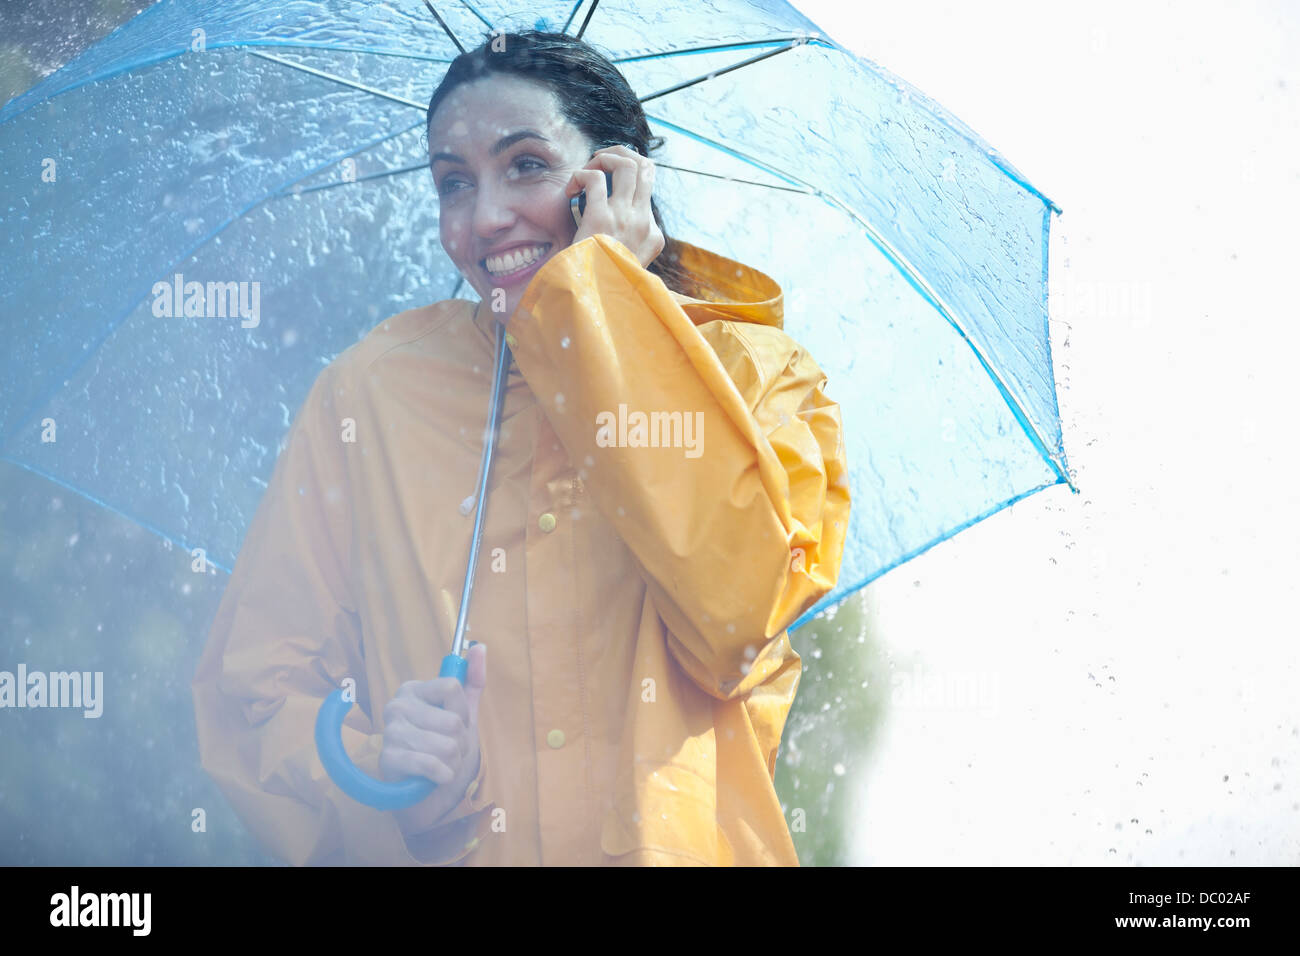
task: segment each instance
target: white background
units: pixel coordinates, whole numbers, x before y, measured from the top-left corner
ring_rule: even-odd
[[[1294,230],[1300,192],[1300,3],[1008,2],[808,3],[795,4],[832,38],[932,96],[974,129],[1065,211],[1052,222],[1052,339],[1066,447],[1080,495],[1060,485],[1025,500],[884,576],[866,590],[870,619],[898,668],[931,694],[899,697],[888,709],[882,744],[847,771],[856,796],[852,861],[861,864],[1300,865],[1300,713],[1296,663],[1300,512],[1295,435],[1299,246]]]

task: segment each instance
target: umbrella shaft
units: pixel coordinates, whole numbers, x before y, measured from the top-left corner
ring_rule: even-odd
[[[510,350],[505,341],[504,323],[496,322],[496,358],[492,391],[484,437],[483,453],[475,498],[473,532],[451,651],[453,655],[462,656],[462,645],[472,593],[483,528],[488,483],[498,429],[501,409],[510,360]]]

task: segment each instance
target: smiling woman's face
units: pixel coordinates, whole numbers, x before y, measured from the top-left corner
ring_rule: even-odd
[[[494,289],[503,289],[505,310],[495,316],[504,322],[514,311],[529,280],[548,259],[570,244],[576,231],[565,190],[573,172],[585,165],[594,150],[586,136],[563,117],[557,97],[548,87],[514,76],[493,75],[456,87],[437,108],[429,130],[431,168],[439,197],[441,243],[453,262],[490,308]]]

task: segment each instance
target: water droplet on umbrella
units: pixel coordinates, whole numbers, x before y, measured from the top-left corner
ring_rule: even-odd
[[[561,347],[567,349],[571,345],[571,340],[569,336],[564,336],[561,341]]]

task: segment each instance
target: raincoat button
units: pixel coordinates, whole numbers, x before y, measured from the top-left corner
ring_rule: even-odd
[[[547,744],[554,749],[558,749],[562,748],[565,742],[565,735],[563,731],[558,729],[552,729],[547,736]]]
[[[541,515],[538,520],[538,524],[541,530],[546,533],[550,533],[555,529],[557,522],[555,515],[549,512]]]
[[[505,336],[506,343],[512,350],[517,346],[517,341],[513,334],[507,332]]]

